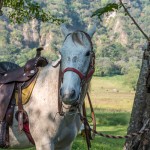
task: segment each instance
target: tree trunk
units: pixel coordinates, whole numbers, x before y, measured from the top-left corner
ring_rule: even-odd
[[[2,7],[3,0],[0,0],[0,10]]]
[[[2,9],[1,11],[3,4],[3,0],[0,0],[0,17],[2,14]]]
[[[149,42],[147,49],[144,53],[143,58],[141,69],[137,85],[137,88],[134,101],[131,117],[130,122],[128,129],[128,134],[135,133],[139,131],[141,131],[148,128],[149,130],[150,128],[150,70],[150,63],[149,65],[150,59],[150,44]],[[150,133],[148,132],[141,135],[139,135],[132,138],[127,139],[125,143],[124,150],[150,150]]]

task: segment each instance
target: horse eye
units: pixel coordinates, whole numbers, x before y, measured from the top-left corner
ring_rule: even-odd
[[[89,56],[90,55],[90,51],[86,52],[85,56]]]

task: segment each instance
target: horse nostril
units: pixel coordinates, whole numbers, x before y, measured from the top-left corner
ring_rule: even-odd
[[[70,96],[72,99],[75,95],[75,90],[72,90],[70,94]]]
[[[59,90],[60,94],[60,96],[63,100],[64,99],[68,100],[66,99],[70,100],[68,99],[74,99],[74,98],[76,94],[75,90],[70,90],[72,89],[68,90],[64,90],[63,88],[60,88],[60,92]]]

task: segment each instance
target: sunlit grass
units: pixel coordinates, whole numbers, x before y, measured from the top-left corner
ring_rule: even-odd
[[[124,82],[124,76],[116,76],[114,77],[103,77],[105,78],[95,77],[93,78],[91,84],[91,91],[90,93],[94,108],[95,108],[95,112],[97,120],[97,131],[101,131],[102,133],[116,135],[126,135],[128,125],[130,117],[130,113],[132,108],[134,96],[135,94]],[[109,139],[102,137],[96,136],[94,140],[92,142],[92,146],[91,150],[122,150],[125,140],[123,139]],[[84,138],[83,138],[79,135],[76,139],[73,145],[73,150],[81,150],[79,149],[85,150],[87,149],[86,142]],[[87,107],[89,107],[88,104],[87,99],[86,102]]]
[[[93,106],[96,108],[112,110],[117,111],[125,111],[130,112],[133,104],[134,94],[135,96],[134,91],[125,85],[124,81],[123,80],[124,77],[122,76],[118,76],[114,77],[104,77],[106,78],[95,77],[92,79],[91,86],[90,94],[93,102]]]
[[[105,134],[117,135],[121,135],[122,136],[126,135],[127,128],[130,116],[130,114],[129,112],[107,111],[109,110],[96,109],[95,111],[97,123],[97,131],[99,131]],[[92,145],[92,146],[91,150],[122,150],[125,140],[123,139],[109,139],[104,137],[96,136],[94,140],[91,141]],[[86,142],[84,138],[79,135],[78,136],[73,145],[73,150],[81,150],[79,149],[85,150],[87,149]],[[89,114],[89,108],[88,110],[88,116]]]
[[[92,150],[121,150],[123,146],[124,142],[124,139],[120,139],[118,140],[114,139],[110,139],[102,137],[96,136],[94,140],[91,141],[92,146],[91,149]],[[126,127],[122,126],[116,126],[116,128],[113,127],[115,126],[98,126],[97,129],[98,131],[102,131],[105,134],[120,135],[124,135],[125,133]],[[87,147],[85,139],[79,135],[78,136],[73,145],[73,150],[87,150]]]

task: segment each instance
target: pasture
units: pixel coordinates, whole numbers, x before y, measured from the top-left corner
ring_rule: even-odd
[[[134,92],[132,92],[130,88],[124,83],[124,76],[115,76],[113,77],[102,77],[104,78],[97,77],[93,77],[91,85],[91,89],[90,93],[93,103],[93,107],[95,108],[95,112],[97,120],[97,130],[102,132],[106,134],[119,135],[125,135],[126,133],[127,128],[130,116],[130,114],[132,107],[134,96]],[[122,150],[123,144],[124,144],[124,140],[119,140],[103,138],[103,137],[96,136],[94,140],[92,142],[92,146],[91,150]],[[73,146],[72,150],[86,150],[86,142],[84,138],[79,135],[78,136],[73,145]],[[34,148],[32,149],[25,149],[28,150],[35,150]],[[89,107],[88,105],[87,103],[87,107]]]
[[[93,102],[93,107],[94,105],[97,121],[97,130],[102,132],[106,134],[119,135],[125,135],[126,133],[130,117],[130,113],[132,108],[134,96],[134,92],[124,83],[124,76],[115,76],[113,77],[105,77],[101,78],[99,77],[95,77],[92,79],[91,90],[90,94]],[[123,138],[122,140],[109,139],[102,137],[96,136],[96,137],[92,142],[92,146],[91,150],[122,150],[124,142]],[[86,143],[84,139],[84,138],[79,135],[73,145],[73,150],[86,150]],[[88,103],[87,106],[88,108]]]

